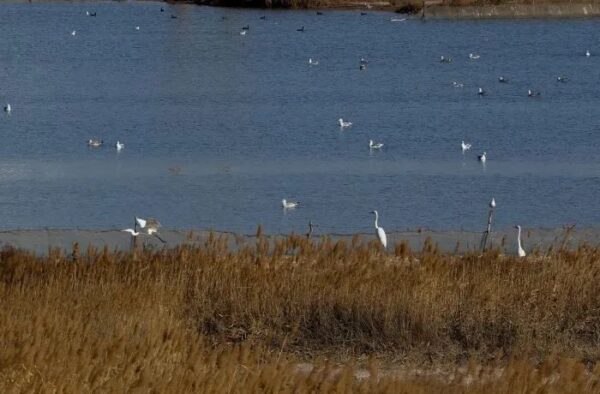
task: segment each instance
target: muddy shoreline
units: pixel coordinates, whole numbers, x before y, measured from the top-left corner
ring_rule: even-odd
[[[39,254],[46,254],[51,249],[57,248],[70,253],[75,243],[79,245],[80,250],[85,251],[89,246],[101,249],[106,247],[110,250],[128,251],[132,248],[130,235],[117,229],[98,230],[84,229],[34,229],[32,230],[12,230],[0,231],[0,248],[11,247],[30,251]],[[413,250],[420,251],[428,237],[444,252],[453,253],[462,253],[479,250],[482,232],[456,231],[428,231],[417,231],[388,232],[388,250],[392,253],[394,244],[405,240]],[[575,229],[568,233],[563,228],[547,229],[525,229],[523,231],[523,241],[525,249],[530,253],[536,250],[544,252],[551,248],[560,248],[563,244],[568,248],[574,248],[583,243],[595,246],[600,245],[600,228],[589,228]],[[191,245],[202,246],[211,234],[211,230],[179,229],[162,229],[160,236],[164,242],[153,236],[141,235],[138,239],[138,245],[153,248],[171,248],[181,245]],[[490,240],[493,246],[510,255],[516,253],[516,231],[512,229],[503,229],[492,233]],[[212,235],[226,238],[231,251],[247,245],[254,245],[257,236],[214,231]],[[354,237],[359,236],[362,242],[368,242],[375,239],[374,234],[368,233],[358,234],[314,234],[312,238],[316,243],[324,237],[329,237],[332,241],[343,240],[351,242]],[[266,238],[272,240],[283,237],[283,235],[267,235]]]

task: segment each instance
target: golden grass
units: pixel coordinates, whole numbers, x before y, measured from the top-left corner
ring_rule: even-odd
[[[326,238],[312,243],[295,236],[271,243],[261,236],[254,244],[241,244],[236,252],[228,249],[224,238],[211,237],[204,247],[128,253],[77,249],[66,255],[56,250],[43,257],[8,249],[0,253],[0,392],[54,392],[123,391],[187,392],[294,391],[431,392],[598,391],[600,371],[595,362],[600,358],[600,249],[586,247],[523,259],[501,256],[494,251],[481,255],[445,255],[429,242],[420,253],[412,253],[406,243],[397,245],[392,254],[383,254],[376,244],[359,240],[333,242]]]

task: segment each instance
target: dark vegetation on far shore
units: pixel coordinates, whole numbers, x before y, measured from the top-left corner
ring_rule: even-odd
[[[522,259],[502,255],[497,251],[459,256],[439,253],[437,246],[427,241],[422,251],[412,252],[405,242],[395,245],[385,254],[375,242],[364,242],[359,238],[334,243],[327,238],[312,242],[296,235],[271,243],[260,235],[254,243],[241,243],[239,251],[231,251],[223,237],[211,236],[202,248],[183,246],[171,250],[123,252],[75,248],[71,254],[53,250],[43,257],[7,248],[0,253],[0,391],[110,391],[154,389],[158,392],[221,391],[294,391],[463,392],[468,377],[470,392],[509,392],[516,387],[574,391],[597,391],[600,387],[600,249],[591,247],[536,253]],[[452,369],[464,366],[467,370],[446,375],[405,376],[397,371]],[[369,378],[356,377],[359,368],[369,371]]]

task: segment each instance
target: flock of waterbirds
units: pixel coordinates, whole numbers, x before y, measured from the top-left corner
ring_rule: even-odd
[[[129,233],[134,241],[141,234],[157,237],[161,242],[166,243],[158,234],[158,230],[161,226],[160,222],[153,218],[146,219],[135,217],[134,228],[128,228],[121,231]],[[387,248],[387,237],[383,228],[378,225],[379,216],[378,210],[370,212],[375,215],[375,223],[376,235],[384,249]],[[522,257],[526,256],[521,240],[521,227],[518,225],[514,227],[518,230],[517,239],[517,256]],[[300,202],[282,199],[283,210],[294,209],[300,206]],[[89,139],[86,144],[91,148],[100,148],[105,145],[102,139]],[[339,118],[338,123],[341,130],[347,129],[353,126],[353,122]],[[383,143],[370,140],[368,146],[370,150],[378,150],[383,148]],[[460,145],[463,154],[471,149],[472,145],[463,140]],[[542,93],[528,88],[526,97],[540,97]],[[368,62],[364,57],[359,59],[359,70],[366,70]],[[483,154],[477,155],[477,160],[485,166],[487,159],[487,154],[484,150]],[[119,152],[123,150],[125,146],[121,141],[117,141],[112,146]],[[447,64],[452,63],[452,58],[441,55],[439,62]],[[475,61],[481,58],[480,54],[469,53],[468,60]],[[509,79],[504,76],[498,76],[498,82],[502,84],[509,84]],[[12,108],[9,102],[2,108],[6,114],[11,114]],[[319,61],[309,57],[308,62],[309,66],[319,66]],[[245,36],[250,29],[249,24],[241,28],[240,35]],[[478,87],[477,94],[482,97],[487,95],[487,91],[482,87]],[[564,83],[568,81],[568,77],[561,75],[556,77],[557,82]],[[452,86],[456,88],[464,87],[463,83],[456,81],[452,81]],[[86,11],[86,17],[97,17],[97,12]],[[407,18],[391,18],[390,22],[404,22]],[[493,210],[497,206],[493,197],[488,206]],[[310,220],[308,236],[313,233],[313,224]],[[585,57],[590,57],[591,53],[589,49],[585,51]],[[305,26],[302,26],[295,31],[305,32]],[[72,30],[71,35],[76,37],[77,31]],[[136,31],[140,31],[140,26],[135,26]],[[171,15],[171,19],[176,19],[177,15]],[[260,20],[265,20],[267,16],[261,16]],[[160,7],[160,12],[165,12],[164,8]],[[316,15],[324,15],[319,10]],[[361,12],[361,16],[367,13]],[[227,19],[224,15],[221,19]]]

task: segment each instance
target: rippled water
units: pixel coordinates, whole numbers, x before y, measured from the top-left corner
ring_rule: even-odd
[[[314,12],[223,9],[147,2],[45,3],[2,2],[0,10],[0,101],[12,103],[12,115],[0,117],[0,227],[112,227],[130,224],[133,214],[158,217],[165,226],[204,228],[251,232],[262,222],[268,232],[304,231],[309,218],[319,225],[321,232],[372,231],[371,209],[378,209],[385,229],[421,228],[481,230],[484,225],[488,202],[493,195],[498,202],[497,225],[554,226],[575,222],[589,227],[600,224],[600,126],[597,115],[600,104],[600,46],[597,20],[441,21],[389,22],[393,14],[332,11],[318,17]],[[285,197],[303,202],[297,211],[283,213],[280,200]],[[101,149],[89,149],[84,141],[99,137],[108,143]],[[340,116],[355,123],[353,127],[342,132],[336,123]],[[368,139],[385,143],[383,151],[369,152]],[[462,138],[474,145],[465,155],[459,151]],[[488,162],[484,169],[475,156],[487,150]],[[127,145],[120,154],[110,147],[118,139]],[[526,97],[528,88],[543,92],[538,100]],[[358,70],[361,56],[369,60],[367,71]],[[440,54],[454,58],[451,64],[439,63]],[[489,93],[483,99],[475,93],[480,85]],[[308,67],[308,57],[319,59],[319,66]],[[497,83],[499,74],[511,79],[509,84]],[[239,34],[241,26],[251,25],[246,37]],[[555,82],[558,75],[570,77],[566,84]],[[470,52],[482,55],[476,62],[467,59]],[[452,88],[451,81],[464,82],[464,88]],[[98,17],[86,17],[85,10],[96,11]]]

